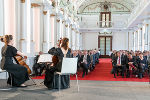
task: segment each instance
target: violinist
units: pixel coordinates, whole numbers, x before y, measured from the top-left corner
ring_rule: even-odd
[[[11,35],[6,35],[2,37],[1,40],[1,41],[5,43],[6,44],[2,47],[1,52],[2,57],[1,62],[1,69],[6,70],[10,75],[11,73],[12,79],[9,78],[8,79],[7,83],[11,85],[16,87],[28,87],[24,84],[25,82],[25,81],[29,80],[28,71],[27,73],[27,68],[18,64],[14,64],[13,61],[13,57],[17,55],[19,55],[26,58],[26,56],[15,48],[13,45],[13,36]],[[11,80],[12,80],[12,84],[11,84]]]
[[[55,71],[60,72],[61,72],[62,62],[62,61],[64,57],[67,58],[71,58],[71,49],[69,47],[69,39],[65,37],[64,37],[60,43],[62,43],[59,45],[61,46],[57,48],[53,47],[47,52],[50,54],[58,57],[58,62],[55,67]],[[69,75],[65,75],[61,76],[61,88],[64,89],[69,88],[70,84],[70,80]],[[58,88],[59,87],[58,84],[58,75],[56,75],[55,78],[55,87],[52,88]]]

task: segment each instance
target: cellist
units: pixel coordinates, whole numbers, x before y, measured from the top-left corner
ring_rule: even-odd
[[[2,37],[1,40],[1,41],[5,43],[5,44],[2,48],[1,53],[2,57],[1,62],[1,69],[5,70],[9,73],[11,74],[12,78],[12,85],[10,79],[10,77],[7,82],[7,83],[13,86],[18,87],[28,87],[24,84],[25,82],[25,81],[29,80],[28,71],[27,73],[27,68],[18,64],[14,64],[13,61],[13,57],[17,55],[19,55],[23,57],[26,57],[23,53],[17,50],[13,45],[13,36],[11,35],[6,35]]]

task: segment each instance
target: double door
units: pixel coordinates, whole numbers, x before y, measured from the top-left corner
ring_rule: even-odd
[[[109,57],[110,51],[112,51],[112,36],[99,36],[99,39],[98,42],[99,40],[98,47],[99,48],[101,49],[101,57],[104,58],[105,58]]]

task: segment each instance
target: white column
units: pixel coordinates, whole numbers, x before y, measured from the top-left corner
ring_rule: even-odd
[[[140,28],[140,34],[139,39],[140,43],[139,41],[140,45],[139,43],[140,48],[139,46],[140,51],[142,51],[142,47],[143,43],[142,44],[143,40],[143,30],[142,32],[143,28]]]
[[[51,47],[54,47],[55,46],[55,40],[57,41],[57,34],[56,34],[57,33],[57,19],[55,14],[52,14],[50,15],[50,19],[51,19]],[[58,43],[56,42],[56,43]],[[56,38],[56,39],[55,39]]]
[[[142,44],[141,42],[142,45],[141,50],[144,51],[145,41],[144,37],[145,33],[145,28],[143,26],[142,31],[142,36],[141,40]]]
[[[49,48],[49,36],[50,30],[49,32],[50,25],[49,21],[50,23],[50,16],[49,11],[43,11],[44,17],[44,34],[43,47],[43,52],[46,53],[48,52]]]
[[[76,39],[75,35],[75,31],[73,27],[72,29],[72,49],[75,50],[75,37]]]
[[[128,44],[129,50],[133,50],[134,48],[134,34],[133,30],[129,32],[128,33],[128,41],[129,43]]]
[[[62,22],[61,28],[62,27],[61,33],[63,38],[64,37],[66,36],[66,30],[65,23],[66,23],[64,19]]]
[[[65,34],[65,37],[69,38],[69,25],[67,21],[65,24],[65,32],[64,30]]]
[[[68,36],[69,40],[69,47],[72,48],[72,25],[70,23],[69,28],[69,32]]]
[[[77,40],[76,44],[77,42],[77,46],[76,50],[79,50],[80,48],[80,42],[79,37],[80,39],[79,35],[80,36],[79,32],[75,33],[77,34],[77,39],[75,40]]]
[[[4,13],[4,0],[0,0],[0,36],[3,36],[4,34],[4,27],[5,29],[4,25],[5,27],[4,22],[4,16],[5,18]],[[0,44],[2,43],[1,41]],[[1,44],[0,47],[2,46]],[[0,56],[1,56],[1,55],[0,54]]]
[[[149,20],[148,29],[147,27],[148,33],[148,50],[150,50],[150,22]]]
[[[49,14],[50,14],[49,17],[49,49],[52,48],[52,25],[53,27],[52,23],[53,24],[51,19],[52,9],[50,9]]]
[[[138,29],[137,36],[137,50],[140,50],[140,33],[141,33],[140,29]]]
[[[149,40],[148,35],[148,30],[149,24],[146,24],[145,27],[145,36],[143,37],[145,37],[144,41],[145,39],[144,44],[144,48],[145,50],[149,50],[148,47],[148,38]]]
[[[60,38],[64,37],[62,35],[61,29],[62,31],[62,26],[61,28],[62,23],[62,19],[58,18],[57,21],[57,28],[56,26],[57,30],[57,42]]]
[[[127,33],[127,39],[126,37],[127,41],[126,39],[127,43],[127,48],[129,51],[130,47],[129,48],[130,42],[129,40],[130,36],[129,38],[130,32]]]
[[[4,0],[0,0],[0,36],[3,36],[4,34]],[[2,48],[2,46],[5,44],[1,42],[0,42],[0,48]],[[1,60],[1,56],[0,54],[0,58]],[[1,49],[0,50],[1,53]]]
[[[134,33],[133,31],[133,40],[134,38],[133,43],[133,49],[135,52],[136,48],[136,44],[135,46],[136,42],[136,36],[135,38],[136,34],[136,30]]]
[[[76,28],[74,31],[74,37],[75,41],[74,39],[74,45],[76,51],[77,48],[77,37]]]
[[[53,39],[54,44],[52,45],[56,46],[57,45],[57,41],[61,38],[58,37],[58,25],[59,23],[57,21],[57,15],[55,15],[54,18],[54,35],[53,33],[54,36],[53,37],[54,41]]]
[[[21,3],[20,10],[21,8],[20,13],[20,17],[21,15],[20,20],[20,24],[21,22],[20,27],[20,49],[23,53],[27,53],[27,30],[26,32],[27,28],[27,24],[26,13],[26,8],[27,10],[26,3],[28,2],[25,1],[24,3],[24,0],[21,0]]]
[[[144,34],[143,39],[144,37],[144,44],[143,42],[144,48],[144,50],[149,50],[148,46],[149,34],[148,35],[149,28],[148,30],[149,26],[149,20],[144,20],[143,24],[145,28],[144,30]]]
[[[138,41],[139,45],[138,50],[142,51],[142,24],[138,24],[138,29],[139,27],[138,34]]]
[[[34,7],[31,7],[31,28],[30,41],[31,39],[30,48],[30,53],[33,53],[31,54],[35,53],[35,49],[34,51],[35,48],[35,46],[34,35],[33,37],[34,33],[34,27],[33,29],[34,23],[34,15],[33,17],[34,13]]]
[[[136,33],[136,50],[139,50],[139,30],[137,30]]]

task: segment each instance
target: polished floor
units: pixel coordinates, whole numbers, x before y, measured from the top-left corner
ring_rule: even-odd
[[[41,80],[36,80],[34,81],[38,84],[34,86],[29,86],[26,88],[13,88],[10,90],[0,90],[0,100],[150,100],[150,84],[147,82],[122,82],[116,81],[118,82],[112,81],[84,81],[86,80],[79,81],[80,89],[80,90],[78,93],[77,90],[76,81],[71,81],[71,88],[59,91],[57,90],[48,90],[43,84],[39,84],[43,81]],[[0,80],[1,89],[2,88],[8,88],[6,84],[6,81],[2,80]],[[29,81],[25,84],[31,85],[32,83],[33,82]]]

